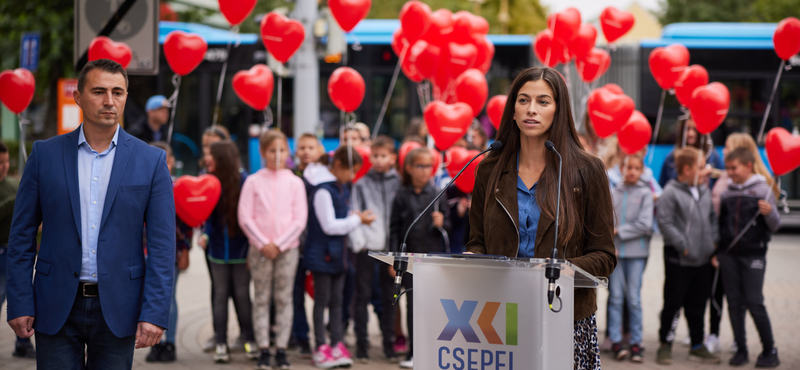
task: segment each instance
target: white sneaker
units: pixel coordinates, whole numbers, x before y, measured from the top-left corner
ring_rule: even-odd
[[[711,354],[718,352],[721,349],[719,340],[718,336],[714,334],[710,334],[706,339],[704,343],[705,346]]]
[[[215,350],[216,346],[216,339],[214,335],[213,335],[203,344],[202,348],[203,352],[212,352]]]
[[[260,356],[260,349],[257,343],[255,342],[248,342],[244,344],[244,348],[247,358],[253,360],[258,359]]]
[[[242,337],[241,334],[230,346],[230,351],[233,352],[241,352],[245,351],[245,341]]]
[[[409,358],[411,359],[408,359],[399,363],[399,365],[401,368],[408,369],[413,369],[414,365],[413,364],[413,358]]]
[[[691,341],[691,337],[690,335],[686,335],[688,336],[683,340],[683,344],[686,346],[691,346],[692,342]]]
[[[218,363],[228,363],[230,360],[230,356],[228,352],[228,346],[225,344],[217,344],[216,347],[215,353],[213,357],[214,361]]]

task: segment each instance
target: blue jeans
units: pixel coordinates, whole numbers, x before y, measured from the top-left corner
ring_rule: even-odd
[[[37,368],[42,369],[78,370],[109,369],[132,369],[134,350],[135,336],[119,338],[112,333],[107,324],[101,311],[99,298],[89,298],[77,296],[64,326],[54,335],[47,335],[40,332],[36,332],[37,362]],[[84,357],[85,349],[88,356]]]
[[[622,341],[622,307],[624,299],[627,297],[627,303],[630,315],[630,323],[629,323],[631,335],[630,344],[640,344],[642,340],[642,326],[641,289],[643,273],[646,265],[647,258],[619,258],[616,268],[609,279],[609,334],[610,340],[614,343],[618,343]]]
[[[178,312],[176,293],[177,281],[179,273],[177,266],[176,265],[174,272],[173,279],[172,296],[172,300],[170,305],[169,320],[169,325],[165,334],[165,340],[161,343],[176,343]]]

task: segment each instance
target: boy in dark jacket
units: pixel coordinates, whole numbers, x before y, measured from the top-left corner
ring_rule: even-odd
[[[764,304],[763,289],[765,272],[767,245],[771,238],[771,234],[780,228],[781,222],[775,202],[776,197],[765,177],[753,172],[754,154],[746,148],[738,148],[729,153],[725,158],[727,172],[730,179],[727,190],[721,194],[720,209],[720,241],[718,254],[712,263],[718,262],[719,267],[728,302],[729,314],[738,351],[729,363],[734,366],[739,366],[748,362],[745,327],[745,309],[749,310],[754,320],[762,342],[763,352],[758,358],[756,368],[773,368],[779,365],[777,350],[774,346],[771,324]]]

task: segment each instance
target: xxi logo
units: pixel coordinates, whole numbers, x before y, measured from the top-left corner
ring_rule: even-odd
[[[451,299],[440,299],[441,302],[449,321],[437,339],[441,341],[451,341],[459,330],[461,332],[468,343],[481,343],[470,322],[474,312],[478,306],[478,301],[464,301],[460,309],[456,305],[455,301]],[[501,303],[497,302],[486,302],[478,318],[477,323],[487,340],[491,344],[503,345],[503,342],[497,333],[492,323],[500,307]],[[505,303],[506,315],[506,341],[505,345],[517,345],[518,317],[518,307],[517,303]]]

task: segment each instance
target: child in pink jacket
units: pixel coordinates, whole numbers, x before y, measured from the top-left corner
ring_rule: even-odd
[[[266,167],[247,178],[241,192],[238,213],[239,224],[250,241],[248,261],[255,287],[253,322],[257,341],[261,350],[256,369],[271,369],[270,338],[270,299],[275,303],[276,347],[274,369],[289,369],[286,352],[293,320],[293,307],[292,296],[299,255],[298,249],[300,236],[306,226],[308,210],[305,188],[302,180],[285,167],[289,152],[286,136],[271,129],[260,137],[260,151]]]

